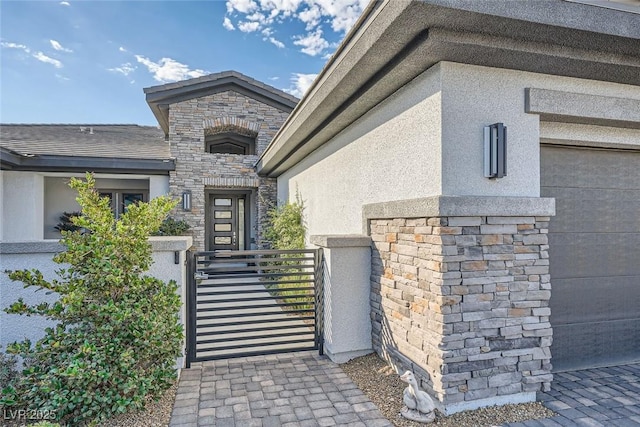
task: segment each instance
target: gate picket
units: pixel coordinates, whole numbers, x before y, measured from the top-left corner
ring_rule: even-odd
[[[321,249],[315,250],[264,250],[192,252],[188,260],[188,273],[189,277],[187,306],[188,316],[187,339],[187,367],[193,362],[226,358],[314,349],[323,352],[322,309],[322,280]]]

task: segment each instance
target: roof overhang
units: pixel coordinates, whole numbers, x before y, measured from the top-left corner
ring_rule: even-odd
[[[86,157],[47,155],[23,155],[7,149],[0,146],[0,170],[51,172],[83,172],[87,171],[105,173],[139,174],[158,175],[168,175],[170,171],[175,170],[175,160],[169,160],[114,158]]]
[[[257,162],[256,167],[261,175],[276,177],[297,163],[408,82],[438,62],[446,61],[635,85],[640,85],[640,14],[560,0],[535,0],[512,2],[500,0],[432,0],[412,1],[384,0],[371,3]]]
[[[166,136],[169,132],[169,108],[170,104],[231,90],[257,100],[261,102],[287,112],[292,111],[298,102],[297,98],[236,72],[228,71],[181,82],[145,88],[146,100]]]

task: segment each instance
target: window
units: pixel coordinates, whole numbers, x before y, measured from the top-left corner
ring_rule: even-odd
[[[136,190],[99,190],[99,196],[109,198],[112,210],[117,219],[122,213],[126,212],[127,207],[135,203],[148,201],[148,196],[146,191]]]
[[[255,137],[247,136],[232,132],[224,132],[205,136],[205,148],[206,152],[214,154],[231,154],[248,155],[255,154]]]

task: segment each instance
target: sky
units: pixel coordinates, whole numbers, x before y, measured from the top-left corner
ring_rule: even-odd
[[[0,123],[69,123],[80,124],[119,123],[158,125],[146,103],[143,88],[229,70],[234,70],[297,96],[301,97],[364,9],[369,0],[307,0],[93,1],[54,0],[44,1],[1,1],[0,6]]]

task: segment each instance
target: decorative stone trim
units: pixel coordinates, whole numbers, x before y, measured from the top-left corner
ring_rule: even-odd
[[[555,216],[555,198],[523,197],[493,197],[471,196],[435,196],[422,198],[369,204],[363,206],[363,223],[366,229],[369,219],[439,217],[453,216],[460,217],[477,215],[488,216],[520,217],[527,216]],[[368,234],[369,230],[365,230],[364,234]]]
[[[246,177],[208,177],[204,179],[204,186],[218,187],[241,188],[255,188],[259,187],[260,181],[258,178]]]
[[[229,117],[219,117],[212,119],[204,119],[203,125],[205,136],[214,135],[223,132],[234,132],[251,137],[256,137],[260,129],[260,123],[253,122],[233,116]]]
[[[445,414],[495,404],[535,400],[535,391],[549,389],[552,380],[550,347],[552,340],[549,301],[551,294],[547,236],[549,216],[478,216],[450,217],[375,219],[369,221],[372,241],[371,306],[373,346],[380,355],[401,369],[410,369],[409,360],[426,390],[431,391]],[[421,371],[428,373],[428,377],[421,375]]]

